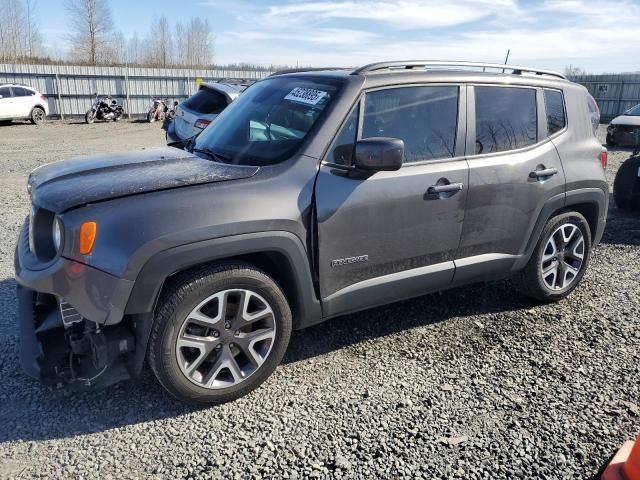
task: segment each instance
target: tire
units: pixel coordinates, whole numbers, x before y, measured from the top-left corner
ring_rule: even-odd
[[[34,107],[31,112],[30,116],[30,120],[32,124],[37,125],[44,123],[46,116],[44,109],[40,107]]]
[[[94,110],[88,110],[85,115],[85,123],[88,124],[93,124],[95,120],[95,115],[93,111]]]
[[[156,110],[152,109],[148,111],[147,116],[147,122],[149,123],[153,123],[155,120],[155,111]]]
[[[156,311],[147,353],[150,366],[162,386],[177,399],[193,405],[214,405],[234,400],[249,393],[265,381],[281,361],[288,345],[292,327],[291,311],[282,290],[269,276],[248,264],[240,263],[224,263],[178,276],[162,297]],[[244,305],[244,311],[258,321],[248,320],[234,309],[238,305]],[[217,320],[221,315],[221,305],[226,305],[224,319]],[[251,352],[252,362],[247,351],[247,345]]]
[[[606,137],[606,145],[609,147],[613,147],[617,146],[613,138],[610,134],[607,134]]]
[[[623,210],[640,210],[640,178],[638,175],[640,168],[640,156],[631,156],[620,166],[616,174],[613,187],[613,195],[616,206]]]
[[[515,286],[524,294],[536,300],[547,303],[559,301],[567,296],[577,287],[585,273],[588,266],[591,250],[591,234],[589,226],[586,220],[580,213],[574,211],[561,213],[551,218],[547,223],[529,261],[523,270],[514,276]],[[565,247],[561,245],[561,236],[572,232],[565,252]],[[552,234],[557,248],[557,253],[549,258],[549,254],[554,250],[550,245]],[[582,259],[577,268],[578,262],[575,252],[582,254]],[[582,248],[578,243],[578,231],[582,238]],[[578,273],[573,273],[566,265],[570,265]],[[552,270],[555,262],[556,270],[555,277]],[[554,288],[550,287],[549,283],[554,284]],[[547,273],[545,277],[543,267]],[[563,286],[564,281],[569,282]]]

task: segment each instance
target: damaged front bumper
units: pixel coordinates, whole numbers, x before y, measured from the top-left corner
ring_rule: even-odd
[[[37,262],[28,249],[28,230],[23,226],[15,254],[15,264],[18,306],[18,327],[20,338],[20,358],[23,369],[29,375],[49,385],[56,386],[66,384],[78,387],[103,387],[131,377],[130,362],[136,351],[134,327],[123,314],[132,283],[70,259],[59,257],[45,265]]]

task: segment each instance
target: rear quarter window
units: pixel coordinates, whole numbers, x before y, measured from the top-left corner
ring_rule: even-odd
[[[558,132],[564,129],[566,125],[566,116],[564,102],[562,92],[557,90],[545,89],[544,92],[544,98],[546,111],[547,125],[547,131],[549,136],[553,135]]]
[[[217,92],[215,92],[205,88],[201,88],[198,92],[185,101],[185,107],[190,110],[204,114],[218,114],[223,111],[227,105],[227,101],[225,96]]]

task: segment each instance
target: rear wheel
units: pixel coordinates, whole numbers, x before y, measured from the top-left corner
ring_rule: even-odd
[[[46,117],[44,109],[40,107],[34,107],[31,112],[30,116],[30,120],[34,125],[38,125],[43,123],[44,122]]]
[[[287,348],[292,326],[291,313],[285,297],[276,283],[264,273],[246,264],[223,264],[215,267],[209,267],[179,278],[159,305],[150,339],[148,355],[150,365],[161,384],[173,395],[184,402],[201,405],[222,403],[236,399],[250,392],[266,380],[280,362]]]
[[[515,276],[515,282],[518,288],[526,295],[543,302],[551,302],[563,299],[575,289],[584,275],[588,265],[591,248],[591,236],[589,226],[585,218],[577,212],[565,212],[550,219],[545,227],[532,256],[525,268]]]

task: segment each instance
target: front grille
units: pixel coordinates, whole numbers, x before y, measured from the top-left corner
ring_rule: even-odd
[[[59,305],[62,318],[64,325],[66,326],[83,321],[83,318],[77,311],[73,306],[66,302],[60,300]]]
[[[618,132],[623,133],[633,133],[637,131],[640,131],[640,126],[628,125],[616,125],[615,127]]]

